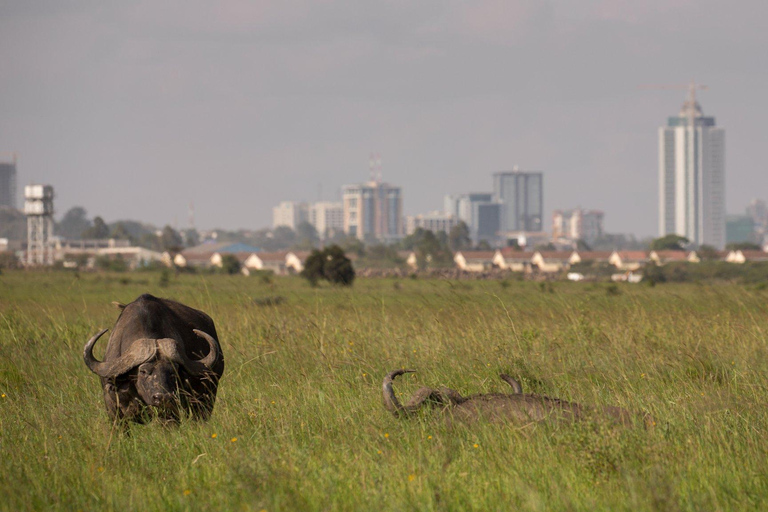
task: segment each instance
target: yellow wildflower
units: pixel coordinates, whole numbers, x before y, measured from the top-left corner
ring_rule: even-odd
[[[217,436],[216,432],[215,434],[214,432],[212,435],[211,433],[211,438],[215,439]]]
[[[414,480],[415,480],[416,476],[415,474],[409,474],[408,477],[408,481],[410,482]]]
[[[234,437],[231,439],[231,443],[232,441],[233,443],[237,441],[237,439],[238,438]]]

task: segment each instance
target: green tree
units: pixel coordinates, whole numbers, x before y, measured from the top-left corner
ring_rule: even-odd
[[[327,280],[332,283],[347,286],[351,286],[355,277],[355,272],[350,259],[345,256],[343,249],[336,245],[332,245],[324,250],[325,254],[324,273]]]
[[[152,250],[158,251],[162,250],[159,237],[154,233],[144,233],[139,237],[137,244],[142,247]]]
[[[160,238],[160,245],[163,250],[175,252],[180,251],[183,247],[183,241],[181,235],[169,225],[166,225],[163,229]]]
[[[56,224],[56,234],[65,238],[72,239],[76,239],[81,237],[82,233],[91,227],[92,223],[87,217],[87,213],[85,209],[79,206],[71,207],[65,214],[60,222]]]
[[[700,259],[704,261],[711,261],[718,260],[720,257],[717,250],[712,246],[704,244],[706,245],[701,245],[697,251],[697,254]]]
[[[689,244],[689,240],[682,236],[674,234],[670,234],[659,238],[653,239],[650,246],[651,250],[685,250],[685,246]]]
[[[196,246],[200,244],[200,236],[198,230],[191,228],[186,230],[182,232],[183,242],[186,247],[192,247]]]
[[[758,251],[762,250],[761,246],[755,243],[751,242],[738,242],[736,243],[731,243],[726,245],[726,249],[734,251],[739,250]]]
[[[480,240],[475,248],[475,250],[482,251],[489,251],[493,249],[487,240]]]
[[[345,252],[353,253],[360,257],[365,254],[365,246],[361,240],[356,237],[352,236],[347,236],[341,244],[336,244],[343,248]]]
[[[471,241],[469,229],[466,223],[461,221],[451,229],[448,235],[448,240],[449,246],[452,251],[458,251],[467,248],[471,246]]]
[[[23,212],[12,208],[4,207],[0,209],[0,238],[7,238],[10,240],[24,240],[27,236],[27,219]]]
[[[241,263],[234,254],[222,254],[222,271],[230,275],[238,274],[241,270]]]
[[[15,253],[10,251],[2,251],[0,254],[0,269],[15,269],[21,267],[20,263]]]
[[[305,221],[298,225],[296,231],[296,241],[294,245],[295,249],[301,249],[310,250],[319,245],[320,238],[319,237],[316,228],[310,223]]]
[[[554,244],[550,242],[549,243],[536,245],[533,250],[540,251],[555,251],[557,250]]]
[[[278,250],[287,249],[293,246],[296,242],[296,234],[293,229],[287,226],[277,226],[272,233],[272,250]]]
[[[123,240],[129,240],[131,244],[135,244],[135,240],[133,236],[129,232],[124,223],[120,222],[113,226],[110,234],[110,238],[118,239]]]
[[[300,275],[309,281],[311,285],[316,286],[320,280],[326,280],[332,283],[348,286],[351,286],[355,277],[355,272],[350,260],[346,256],[342,248],[337,245],[331,245],[322,251],[318,250],[313,250],[307,259],[304,264],[304,269]]]
[[[316,286],[321,279],[324,279],[324,252],[314,248],[304,263],[304,268],[301,272],[300,275],[309,281],[312,286]]]
[[[110,233],[110,229],[101,217],[97,215],[94,219],[92,226],[84,230],[81,234],[81,239],[105,239],[109,237]]]

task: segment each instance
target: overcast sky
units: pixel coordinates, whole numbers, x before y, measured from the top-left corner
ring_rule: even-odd
[[[18,151],[19,186],[34,182],[54,185],[59,215],[77,204],[108,221],[132,219],[187,228],[189,203],[193,200],[198,228],[259,228],[271,225],[271,208],[281,200],[338,199],[341,184],[367,181],[370,152],[382,154],[384,180],[402,187],[406,215],[441,209],[445,193],[492,190],[492,173],[513,168],[543,171],[547,228],[552,210],[576,207],[604,210],[606,231],[657,235],[657,129],[682,106],[685,90],[640,89],[645,84],[684,84],[693,79],[710,87],[698,95],[705,115],[712,115],[726,131],[727,211],[739,213],[753,197],[768,199],[768,167],[765,148],[768,138],[768,1],[674,0],[399,0],[376,2],[362,0],[76,1],[0,0],[0,151]]]

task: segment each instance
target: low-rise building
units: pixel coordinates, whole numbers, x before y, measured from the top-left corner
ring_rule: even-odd
[[[506,247],[498,250],[494,253],[493,262],[494,266],[500,269],[509,270],[516,272],[528,272],[532,270],[532,259],[535,253],[533,252],[526,252],[510,247]]]
[[[618,269],[628,271],[633,271],[638,269],[644,265],[648,260],[648,254],[643,251],[614,251],[608,261]]]
[[[458,218],[452,214],[444,212],[434,211],[429,213],[412,216],[406,216],[406,235],[411,235],[419,228],[437,233],[438,232],[444,232],[447,234],[460,222]]]
[[[494,265],[494,251],[459,251],[454,254],[454,261],[459,269],[471,272],[479,272],[492,269]]]
[[[559,272],[570,268],[569,259],[572,253],[567,251],[536,251],[531,260],[532,266],[542,272],[551,273]]]
[[[603,236],[603,224],[604,212],[597,210],[586,210],[578,208],[570,210],[555,210],[553,214],[553,229],[552,238],[556,240],[563,238],[569,240],[582,240],[590,243]]]

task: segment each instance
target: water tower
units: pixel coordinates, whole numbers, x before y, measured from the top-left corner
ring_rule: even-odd
[[[31,265],[52,265],[54,261],[52,240],[53,230],[53,200],[54,194],[52,185],[27,185],[25,189],[25,204],[24,211],[27,217],[28,235],[26,264]]]

